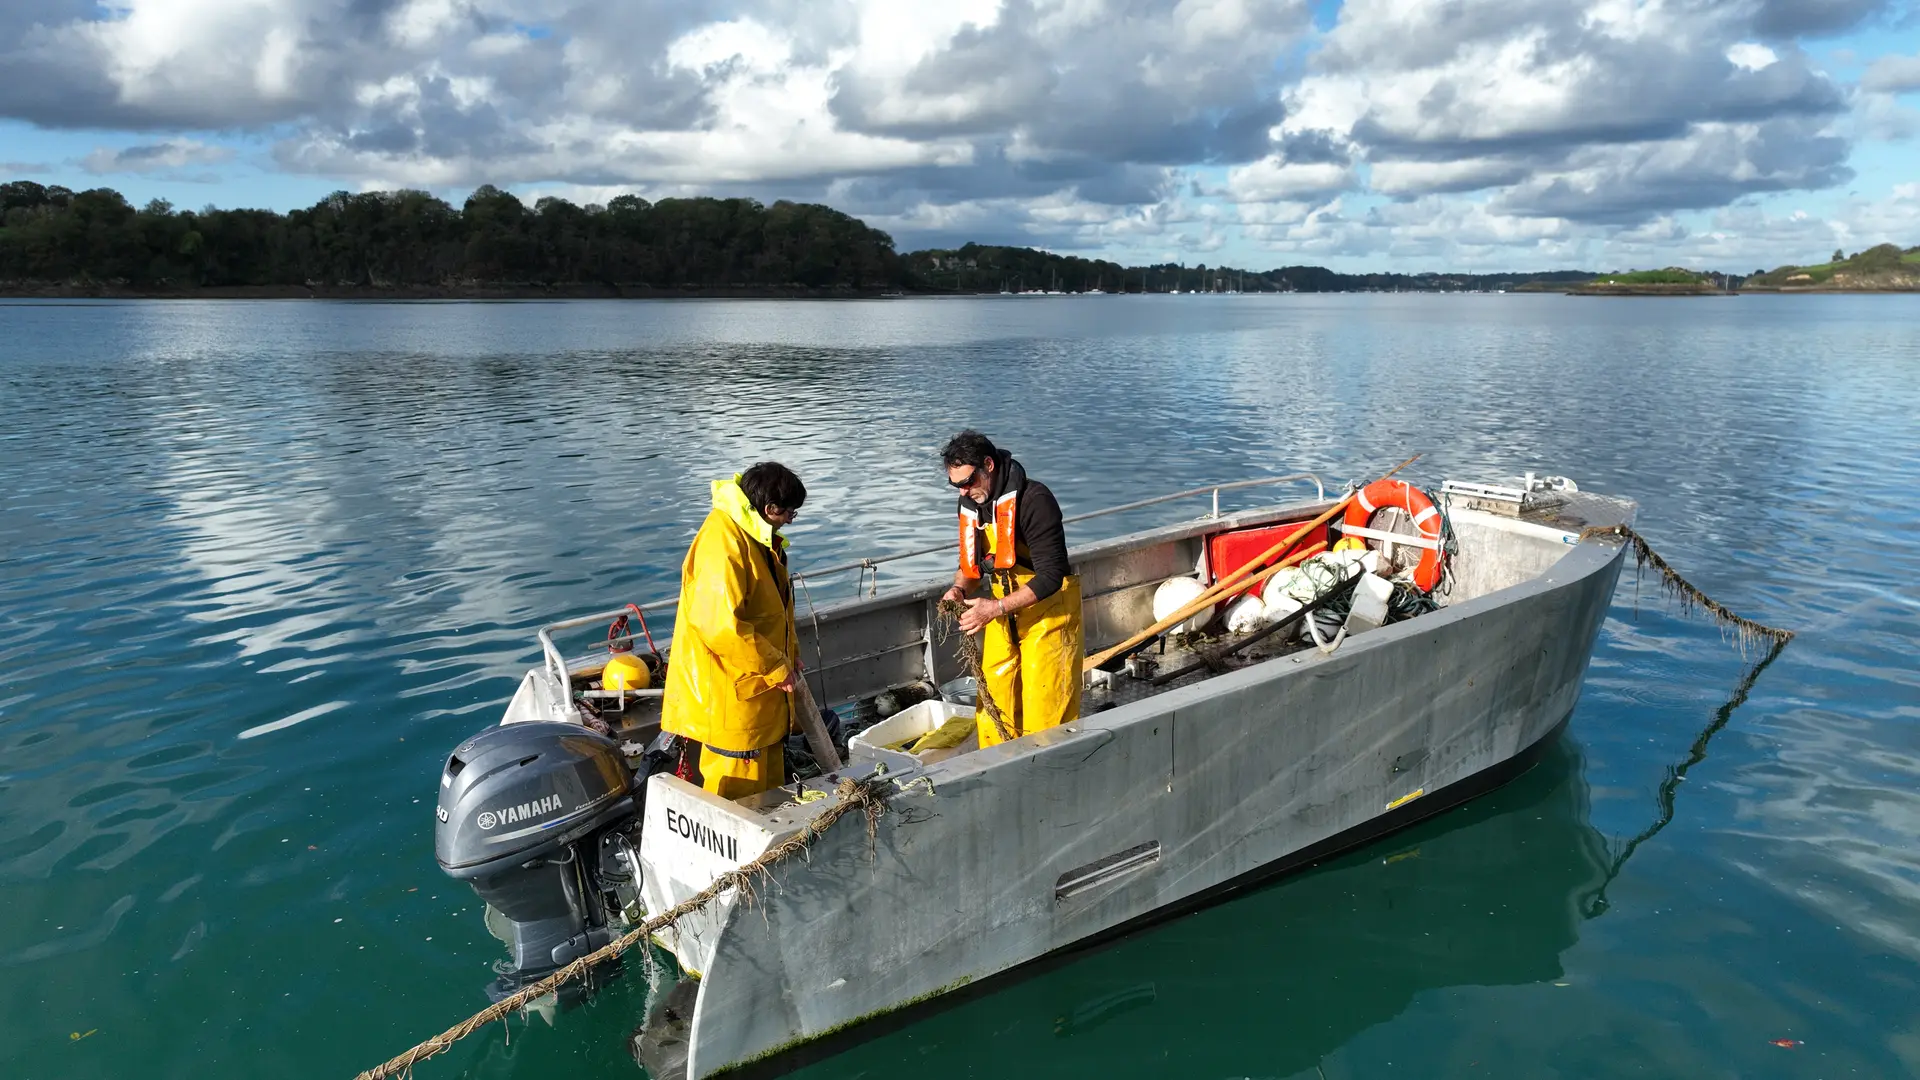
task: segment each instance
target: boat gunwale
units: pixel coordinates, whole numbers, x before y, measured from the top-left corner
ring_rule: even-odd
[[[1339,500],[1319,500],[1268,504],[1214,517],[1199,517],[1104,538],[1069,549],[1069,564],[1215,533],[1313,517]],[[921,581],[903,584],[873,596],[859,596],[815,604],[808,598],[806,619],[797,621],[797,631],[812,634],[812,647],[818,650],[822,643],[816,624],[909,602],[931,600],[951,585],[950,577],[930,576]],[[557,714],[565,712],[566,684],[555,675],[564,669],[567,679],[596,670],[590,653],[570,659],[559,653],[549,633],[556,629],[577,628],[616,618],[629,609],[621,608],[544,625],[539,632],[544,662],[530,669],[551,699],[550,708]],[[672,598],[641,605],[642,610],[656,610],[677,602],[678,593]],[[1085,594],[1083,603],[1119,589]],[[914,553],[921,555],[939,552],[945,547]],[[670,633],[659,640],[671,645]],[[658,689],[641,693],[659,695]]]
[[[1270,681],[1312,676],[1331,663],[1364,651],[1387,648],[1416,635],[1429,633],[1551,592],[1576,587],[1596,574],[1616,572],[1627,548],[1616,536],[1591,536],[1570,544],[1565,555],[1543,571],[1506,587],[1351,637],[1329,655],[1312,648],[1274,657],[1170,689],[993,746],[888,773],[898,788],[924,777],[934,787],[1001,768],[1074,740],[1105,736],[1124,726],[1153,722],[1217,696],[1233,693]],[[827,811],[830,799],[801,802],[782,802],[762,808],[738,803],[729,804],[733,814],[784,836]],[[816,790],[830,794],[840,776],[870,776],[879,763],[851,761],[836,775],[803,779],[786,791]],[[1572,567],[1573,573],[1556,576],[1574,558],[1585,564]],[[872,604],[884,598],[861,598],[848,604]],[[1629,516],[1638,507],[1629,500],[1619,500],[1629,506]],[[1489,516],[1497,528],[1507,520]]]
[[[1391,647],[1406,638],[1431,632],[1554,591],[1575,587],[1593,575],[1607,572],[1623,560],[1627,545],[1612,537],[1590,537],[1572,545],[1564,557],[1540,573],[1509,586],[1351,637],[1329,655],[1314,649],[1274,657],[1173,688],[1010,741],[894,774],[903,781],[923,776],[936,785],[1005,765],[1075,738],[1106,732],[1128,725],[1153,721],[1211,698],[1239,691],[1264,682],[1311,676],[1327,664],[1362,651]],[[1578,555],[1588,564],[1560,580],[1553,575]]]
[[[1607,536],[1576,539],[1570,530],[1458,508],[1448,512],[1471,522],[1541,542],[1557,535],[1571,549],[1559,560],[1530,577],[1501,588],[1449,604],[1419,617],[1379,627],[1343,649],[1383,646],[1412,631],[1403,628],[1416,623],[1420,633],[1484,610],[1520,601],[1525,595],[1554,585],[1553,574],[1582,551],[1620,546]],[[1074,564],[1218,533],[1310,518],[1338,503],[1338,498],[1262,505],[1216,517],[1201,517],[1138,530],[1092,541],[1069,550],[1070,560]],[[1304,671],[1318,667],[1309,661],[1332,659],[1313,649],[1268,659],[1184,685],[1167,688],[1093,715],[1085,715],[1073,722],[1086,731],[1090,723],[1104,729],[1139,716],[1153,716],[1238,687],[1239,682],[1220,683],[1249,672],[1266,672],[1273,661],[1289,660]],[[934,598],[951,584],[948,578],[931,576],[916,584],[906,584],[875,596],[858,596],[808,607],[808,616],[800,629],[811,632],[816,653],[823,645],[820,623]],[[556,680],[548,664],[531,669],[563,713],[569,685]],[[1137,583],[1086,594],[1083,602],[1145,585]],[[1637,514],[1637,503],[1625,498],[1608,497],[1620,503],[1628,522]],[[936,764],[972,762],[982,756],[979,752],[947,758]],[[577,660],[564,662],[569,680],[584,669]],[[1585,572],[1596,572],[1611,560],[1602,557]],[[1160,703],[1151,710],[1134,711],[1148,702]],[[918,776],[930,765],[910,771]],[[843,775],[855,771],[850,761]]]
[[[1227,531],[1285,522],[1299,516],[1306,519],[1329,508],[1337,499],[1306,502],[1271,504],[1247,509],[1218,517],[1198,518],[1117,535],[1082,544],[1069,550],[1069,567],[1091,559]],[[866,608],[878,608],[905,601],[939,596],[953,583],[950,577],[930,577],[917,583],[905,584],[873,596],[852,597],[810,606],[810,614],[836,618]],[[1121,589],[1140,587],[1132,585],[1082,595],[1083,603]]]

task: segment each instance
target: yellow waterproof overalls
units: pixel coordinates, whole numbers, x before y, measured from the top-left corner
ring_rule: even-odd
[[[982,632],[982,666],[987,691],[1001,710],[1005,734],[983,706],[976,715],[981,748],[1075,720],[1079,714],[1082,680],[1083,634],[1080,584],[1076,575],[1067,575],[1056,593],[1030,606],[989,622]],[[1015,565],[1007,570],[987,570],[992,595],[1001,599],[1027,584],[1035,576],[1024,544],[1016,546]],[[984,529],[989,553],[995,550],[997,529]]]

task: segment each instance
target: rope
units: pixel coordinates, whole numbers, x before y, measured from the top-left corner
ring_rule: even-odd
[[[820,624],[817,611],[811,598],[805,575],[797,575],[789,580],[800,583],[802,594],[806,600],[813,631],[813,641],[816,660],[814,671],[818,678],[819,690],[816,700],[827,700],[827,690],[824,672],[824,656]],[[800,677],[805,678],[805,673]]]
[[[1001,738],[1010,741],[1016,737],[1011,725],[1005,718],[990,692],[984,671],[980,635],[962,634],[960,645],[960,652],[968,674],[976,681],[976,703],[993,721]],[[967,610],[964,601],[941,600],[936,610],[957,628],[958,618]],[[945,628],[947,624],[943,624],[943,641]]]
[[[652,637],[646,622],[643,609],[638,604],[630,602],[627,607],[638,619],[643,633],[649,645],[649,650],[659,657],[659,650]],[[625,615],[620,617],[620,623],[625,623]]]
[[[1675,571],[1666,561],[1653,551],[1645,539],[1629,526],[1621,525],[1589,527],[1579,535],[1582,540],[1592,537],[1613,536],[1629,540],[1635,548],[1637,570],[1651,564],[1662,576],[1664,591],[1678,600],[1683,613],[1690,613],[1696,608],[1704,610],[1719,623],[1736,631],[1743,649],[1764,639],[1784,644],[1795,636],[1793,631],[1774,628],[1738,615],[1707,596]]]
[[[452,1044],[495,1021],[502,1019],[567,983],[586,975],[592,968],[619,955],[687,915],[702,908],[723,893],[734,888],[751,898],[756,880],[768,880],[771,867],[807,848],[845,815],[857,809],[865,813],[870,850],[876,838],[878,821],[886,806],[882,791],[887,781],[877,778],[866,780],[844,779],[835,791],[840,800],[806,825],[804,829],[764,852],[754,860],[719,876],[707,888],[656,916],[603,947],[507,997],[454,1026],[375,1067],[357,1075],[356,1080],[386,1080],[391,1077],[410,1075],[414,1065],[447,1050]]]

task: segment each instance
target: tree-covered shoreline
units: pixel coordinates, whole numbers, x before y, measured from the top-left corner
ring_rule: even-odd
[[[751,199],[667,199],[654,203],[629,194],[591,208],[548,197],[529,207],[509,193],[482,186],[459,209],[423,191],[336,193],[310,207],[283,214],[262,210],[179,211],[158,199],[137,210],[112,188],[77,192],[17,180],[0,186],[0,288],[17,293],[73,292],[188,293],[201,291],[455,294],[490,291],[749,289],[881,291],[903,287],[909,277],[889,235],[828,207],[784,202],[765,206]]]
[[[899,254],[890,235],[828,206],[779,201],[767,206],[753,199],[616,197],[602,207],[543,197],[531,206],[491,185],[479,188],[459,208],[422,191],[337,192],[309,207],[284,213],[246,209],[179,210],[158,199],[138,209],[110,187],[81,191],[17,180],[0,185],[0,296],[435,299],[706,297],[814,297],[975,293],[1412,292],[1564,291],[1594,284],[1601,276],[1584,270],[1490,273],[1340,273],[1315,265],[1260,270],[1167,263],[1135,267],[1021,247],[975,244]],[[1802,284],[1789,266],[1755,282],[1792,289]],[[1712,274],[1718,289],[1739,289],[1740,278]],[[1910,287],[1903,278],[1873,285],[1878,288]],[[1695,274],[1677,269],[1636,274]]]
[[[632,194],[587,207],[544,197],[529,207],[511,194],[483,185],[459,207],[421,191],[337,192],[307,208],[282,213],[248,209],[187,211],[157,200],[137,209],[110,187],[78,192],[16,180],[0,186],[0,295],[53,297],[118,296],[237,298],[321,297],[414,299],[459,298],[725,296],[840,296],[894,293],[1100,292],[1491,291],[1530,282],[1575,282],[1592,276],[1581,271],[1516,274],[1343,274],[1311,265],[1262,271],[1168,263],[1137,268],[1027,248],[976,244],[900,255],[888,234],[827,206],[741,199],[689,198],[650,202]]]

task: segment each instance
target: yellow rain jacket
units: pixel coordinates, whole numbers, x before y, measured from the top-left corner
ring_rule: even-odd
[[[676,624],[666,676],[662,728],[715,749],[737,753],[758,750],[782,742],[792,725],[792,695],[775,688],[790,676],[789,660],[798,655],[791,586],[786,568],[785,542],[749,502],[736,477],[712,483],[713,508],[698,532],[684,561]]]

